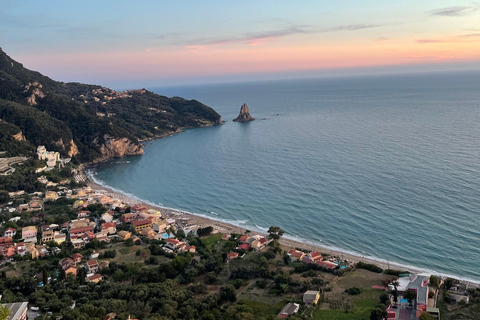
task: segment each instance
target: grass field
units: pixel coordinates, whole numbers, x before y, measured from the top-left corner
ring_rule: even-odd
[[[314,311],[310,311],[313,315],[313,319],[318,320],[340,320],[347,319],[358,320],[369,320],[371,311],[380,301],[380,296],[384,291],[370,288],[374,285],[381,285],[383,281],[390,279],[391,276],[375,273],[362,269],[358,269],[331,283],[332,291],[324,294],[328,302],[320,304],[322,308],[317,307]],[[355,287],[361,288],[361,294],[352,296],[344,293],[345,289]],[[353,309],[346,310],[337,306],[340,305],[347,300],[353,301]],[[333,308],[334,304],[338,307]],[[306,314],[310,313],[307,310]]]
[[[202,243],[208,248],[212,248],[217,242],[221,240],[223,234],[219,233],[208,236],[209,237],[203,238],[202,239]]]
[[[282,308],[286,303],[285,301],[279,301],[274,304],[268,304],[260,302],[247,300],[241,300],[237,302],[237,305],[241,306],[239,311],[242,312],[250,313],[254,315],[253,319],[263,319],[268,316],[273,314],[275,315],[279,313]]]

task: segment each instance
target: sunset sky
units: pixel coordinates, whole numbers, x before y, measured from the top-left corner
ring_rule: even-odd
[[[14,59],[57,80],[105,84],[114,88],[203,83],[211,82],[331,76],[339,75],[465,69],[479,68],[480,40],[480,1],[449,1],[436,0],[426,1],[414,0],[289,1],[140,1],[10,1],[0,0],[0,47]]]

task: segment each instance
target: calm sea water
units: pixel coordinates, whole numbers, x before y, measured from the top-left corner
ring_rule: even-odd
[[[227,122],[222,126],[190,130],[174,136],[147,143],[143,156],[110,161],[97,170],[94,177],[110,186],[154,203],[186,210],[253,229],[263,230],[274,224],[286,230],[288,236],[402,264],[480,281],[480,172],[479,155],[480,133],[480,73],[470,72],[306,80],[299,80],[161,88],[151,89],[160,94],[199,100],[217,110]],[[256,121],[248,123],[232,123],[243,103],[247,103]]]

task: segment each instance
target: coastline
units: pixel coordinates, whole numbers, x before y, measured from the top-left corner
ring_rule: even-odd
[[[112,198],[121,200],[122,202],[131,206],[139,203],[143,203],[150,209],[154,209],[161,212],[163,216],[187,219],[190,225],[207,226],[212,226],[217,232],[224,233],[231,233],[244,234],[247,229],[243,227],[202,215],[196,214],[182,210],[163,206],[159,204],[152,203],[139,198],[134,195],[127,194],[121,191],[96,181],[92,174],[93,167],[88,166],[88,171],[84,168],[83,173],[88,177],[87,184],[94,192],[102,193]],[[378,258],[365,256],[340,249],[316,244],[309,240],[287,235],[284,235],[280,241],[280,244],[283,250],[298,249],[312,251],[317,251],[346,259],[351,262],[356,263],[360,261],[373,264],[385,269],[391,269],[405,271],[412,273],[429,273],[439,275],[443,277],[449,277],[473,283],[479,283],[471,279],[464,279],[457,276],[444,274],[431,270],[407,265]],[[266,232],[257,230],[249,230],[254,233],[266,236]]]

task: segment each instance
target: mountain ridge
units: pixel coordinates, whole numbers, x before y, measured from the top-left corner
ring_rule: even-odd
[[[58,151],[63,155],[72,157],[79,162],[89,162],[105,160],[109,158],[143,153],[141,141],[176,133],[184,128],[209,126],[222,123],[220,115],[213,109],[195,100],[187,100],[178,97],[170,98],[156,94],[145,89],[121,91],[119,92],[102,86],[72,82],[67,83],[56,81],[36,71],[29,70],[9,56],[0,47],[0,118],[4,126],[8,123],[10,133],[15,126],[20,131],[13,134],[0,136],[0,151],[6,151],[11,155],[19,155],[14,146],[20,133],[26,145],[30,144],[31,153],[39,145],[45,145],[48,150]]]

